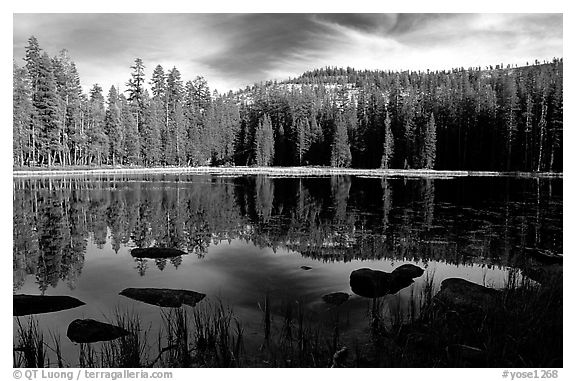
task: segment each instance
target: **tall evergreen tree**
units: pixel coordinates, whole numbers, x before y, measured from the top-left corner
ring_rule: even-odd
[[[143,159],[145,165],[150,166],[160,165],[162,157],[161,132],[164,121],[164,111],[163,102],[156,98],[152,98],[149,103],[141,137],[141,143]]]
[[[168,146],[165,147],[166,157],[167,164],[181,165],[186,161],[185,122],[183,103],[183,85],[180,73],[176,67],[168,72],[167,81],[166,93],[168,108]]]
[[[109,91],[107,105],[108,103],[105,120],[105,130],[109,140],[109,152],[111,156],[112,165],[121,164],[124,156],[124,129],[121,108],[118,92],[114,86],[112,86]]]
[[[102,165],[107,158],[108,150],[108,138],[105,132],[105,101],[102,92],[102,88],[97,84],[95,84],[90,91],[90,97],[88,103],[87,150],[86,164],[96,163],[98,165]]]
[[[13,67],[13,161],[14,165],[23,166],[30,160],[31,133],[32,113],[32,89],[29,80],[26,68],[19,68],[14,62]]]
[[[42,162],[50,166],[54,164],[56,154],[60,149],[60,134],[63,122],[59,107],[60,103],[56,91],[56,83],[53,72],[52,66],[52,62],[47,53],[43,53],[40,59],[40,63],[38,67],[38,74],[37,87],[33,103],[35,111],[36,120],[34,122],[38,127],[38,152]]]
[[[351,156],[349,144],[348,139],[348,134],[345,121],[342,115],[339,114],[336,119],[335,126],[333,141],[331,147],[331,155],[330,164],[334,167],[349,167],[351,164]]]
[[[422,160],[422,167],[426,169],[433,169],[435,164],[436,158],[436,128],[434,116],[433,112],[430,116],[425,128],[424,133],[421,156]]]
[[[269,166],[272,164],[274,156],[274,145],[272,125],[270,118],[266,113],[259,122],[255,135],[255,161],[257,166]]]
[[[394,137],[392,132],[391,123],[391,119],[389,114],[387,111],[384,126],[384,133],[383,152],[381,162],[381,168],[386,169],[390,169],[392,161],[394,154]]]
[[[140,164],[140,135],[138,130],[136,121],[137,113],[133,112],[134,107],[126,98],[124,95],[120,95],[119,100],[121,111],[121,116],[123,128],[124,144],[123,143],[124,159],[127,164],[136,165]]]
[[[136,125],[136,130],[140,133],[144,111],[144,92],[145,76],[144,71],[145,67],[141,58],[136,58],[133,66],[129,67],[132,69],[131,77],[126,84],[128,96],[127,99],[132,108],[133,118]]]

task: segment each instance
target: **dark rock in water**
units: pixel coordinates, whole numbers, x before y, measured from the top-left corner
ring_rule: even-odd
[[[344,303],[345,302],[349,299],[349,294],[342,292],[334,292],[336,293],[332,293],[322,296],[323,301],[329,304],[335,305],[338,306]]]
[[[453,308],[466,311],[488,310],[494,308],[497,304],[498,300],[501,295],[501,291],[490,288],[458,278],[450,278],[444,280],[441,284],[441,288],[434,298],[449,305]]]
[[[311,270],[312,268],[308,266],[301,266],[300,268],[304,270]]]
[[[75,298],[68,296],[53,296],[33,295],[19,294],[17,295],[13,295],[13,316],[20,316],[53,312],[69,309],[81,306],[86,304]]]
[[[90,319],[76,319],[68,325],[67,335],[70,340],[77,343],[91,343],[101,341],[107,341],[116,339],[130,334],[130,332],[120,327]]]
[[[358,295],[365,297],[372,298],[380,297],[388,294],[390,278],[390,274],[382,271],[363,268],[352,272],[350,276],[350,284],[352,291]]]
[[[353,271],[350,276],[350,284],[353,292],[360,296],[372,298],[381,297],[390,294],[394,294],[413,283],[413,279],[422,275],[425,271],[417,266],[410,264],[406,264],[397,268],[391,273],[365,268]]]
[[[413,279],[419,277],[424,274],[424,270],[418,266],[411,264],[404,264],[393,270],[392,274],[399,279]]]
[[[131,250],[131,255],[136,258],[145,258],[154,259],[171,258],[186,255],[186,253],[180,250],[172,248],[167,248],[153,247],[151,248],[136,248]]]
[[[207,295],[198,292],[186,290],[170,289],[144,288],[128,288],[120,292],[120,295],[146,303],[162,307],[170,307],[177,308],[182,306],[182,304],[193,307]]]

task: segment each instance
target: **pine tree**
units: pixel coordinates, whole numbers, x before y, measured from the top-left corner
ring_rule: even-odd
[[[68,163],[75,165],[77,165],[81,149],[85,144],[85,134],[83,130],[82,119],[82,100],[83,96],[80,81],[79,75],[74,62],[71,62],[67,72],[67,104],[66,135],[68,139],[69,149],[68,147],[69,155]]]
[[[154,70],[152,76],[150,83],[151,86],[152,96],[154,99],[163,101],[166,94],[166,76],[163,69],[162,65],[157,65]]]
[[[102,92],[102,88],[97,84],[95,84],[90,91],[90,97],[88,103],[88,118],[87,139],[87,164],[93,163],[95,159],[97,165],[102,165],[107,156],[108,138],[105,133],[104,123],[105,121],[105,101]]]
[[[311,130],[308,118],[301,119],[301,118],[296,121],[294,128],[293,127],[296,138],[296,161],[297,165],[302,165],[304,157],[308,151],[312,142]]]
[[[41,51],[37,39],[33,36],[31,36],[28,41],[25,51],[25,59],[26,63],[25,68],[26,68],[30,84],[33,104],[37,103],[38,84],[40,72]],[[30,155],[29,162],[36,163],[38,162],[37,141],[39,132],[37,127],[38,121],[36,113],[36,107],[32,107],[32,118],[29,147],[30,147]]]
[[[274,157],[274,143],[272,126],[270,118],[266,113],[259,123],[255,133],[255,153],[256,155],[255,160],[257,166],[269,166],[272,164]]]
[[[183,103],[183,86],[180,73],[176,67],[168,72],[167,81],[166,94],[168,109],[168,136],[167,145],[165,148],[166,162],[169,164],[180,165],[186,161],[185,122]]]
[[[340,113],[336,119],[335,124],[335,128],[333,141],[331,147],[331,157],[330,162],[331,166],[336,167],[349,167],[351,164],[351,154],[349,145],[348,140],[348,136],[346,124],[342,115]]]
[[[394,138],[391,127],[391,119],[389,114],[387,111],[384,126],[384,133],[383,152],[381,162],[381,168],[386,169],[390,169],[391,167],[392,159],[394,155]]]
[[[37,92],[38,86],[38,82],[40,74],[40,64],[42,52],[39,46],[37,39],[33,36],[31,36],[28,41],[28,44],[25,49],[25,53],[26,69],[30,78],[30,82],[33,93]]]
[[[129,102],[124,95],[120,95],[119,100],[124,139],[124,143],[123,147],[125,164],[136,165],[140,164],[140,136],[137,128],[136,117],[138,113],[134,111],[134,107],[138,106]]]
[[[515,79],[513,75],[507,74],[504,79],[502,99],[503,99],[503,108],[506,133],[506,169],[510,171],[512,160],[512,148],[515,142],[517,130],[517,118],[516,114],[518,110],[518,104],[517,87]]]
[[[144,164],[148,166],[153,166],[160,165],[162,157],[161,148],[161,131],[163,124],[164,107],[161,101],[154,98],[150,100],[143,127],[141,142]]]
[[[144,85],[145,81],[144,76],[144,71],[145,67],[141,58],[135,58],[134,65],[130,67],[132,69],[131,78],[125,85],[129,88],[125,91],[127,91],[129,95],[127,99],[134,107],[136,121],[138,124],[141,113],[143,107],[143,101]]]
[[[131,131],[135,130],[138,135],[138,140],[142,129],[143,115],[145,113],[144,100],[144,90],[145,76],[144,71],[145,67],[141,58],[136,58],[133,66],[129,67],[132,69],[131,78],[126,84],[127,88],[128,96],[127,100],[130,105],[131,111],[133,114],[133,119],[135,124],[134,128],[126,128]],[[134,160],[140,157],[140,152],[131,155]],[[128,120],[128,117],[123,119]]]
[[[56,84],[52,67],[52,62],[47,53],[45,53],[41,56],[38,68],[38,77],[36,86],[36,90],[33,102],[36,119],[34,122],[38,127],[38,153],[44,163],[50,166],[54,164],[54,158],[56,154],[60,149],[60,133],[63,122],[59,107],[60,103],[56,91]]]
[[[430,116],[425,128],[423,140],[421,156],[422,162],[422,167],[426,169],[433,169],[435,165],[436,157],[436,129],[434,116],[433,112]]]
[[[108,98],[108,107],[106,111],[105,124],[105,130],[108,137],[110,146],[109,151],[112,161],[112,165],[121,164],[124,156],[124,129],[118,92],[114,86],[112,86],[109,91]]]
[[[26,68],[19,68],[14,62],[13,67],[13,165],[24,166],[30,159],[30,155],[32,112],[32,89],[28,78],[28,74]]]

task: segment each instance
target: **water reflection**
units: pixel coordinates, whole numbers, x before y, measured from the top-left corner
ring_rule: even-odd
[[[468,178],[451,180],[409,179],[375,179],[345,176],[314,178],[228,177],[176,175],[128,177],[119,175],[83,178],[14,179],[14,237],[13,258],[14,290],[20,290],[28,275],[33,275],[41,293],[63,281],[72,290],[82,272],[88,241],[101,248],[109,242],[116,253],[123,247],[170,247],[203,258],[210,246],[238,239],[260,247],[295,251],[306,257],[323,261],[350,261],[356,259],[381,259],[446,262],[452,264],[474,263],[489,266],[522,266],[533,259],[532,252],[562,253],[562,181],[557,179]],[[183,263],[182,255],[168,258],[134,258],[134,270],[144,277],[151,265],[163,271],[169,265],[177,269]]]

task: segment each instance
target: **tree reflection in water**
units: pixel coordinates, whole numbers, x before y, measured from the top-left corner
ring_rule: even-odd
[[[23,286],[26,275],[34,275],[41,293],[63,281],[72,289],[81,275],[88,239],[101,248],[109,241],[115,253],[122,247],[170,247],[203,257],[210,245],[234,239],[249,241],[260,247],[286,248],[323,261],[347,261],[358,258],[367,259],[385,258],[460,263],[480,263],[488,265],[518,265],[527,260],[525,249],[539,249],[562,253],[562,179],[469,178],[446,180],[420,179],[378,179],[344,176],[312,178],[272,178],[265,176],[224,177],[191,175],[111,176],[14,179],[13,208],[13,259],[14,291]],[[135,268],[143,277],[151,263],[163,270],[169,263],[177,268],[182,263],[182,257],[155,260],[135,259]]]

